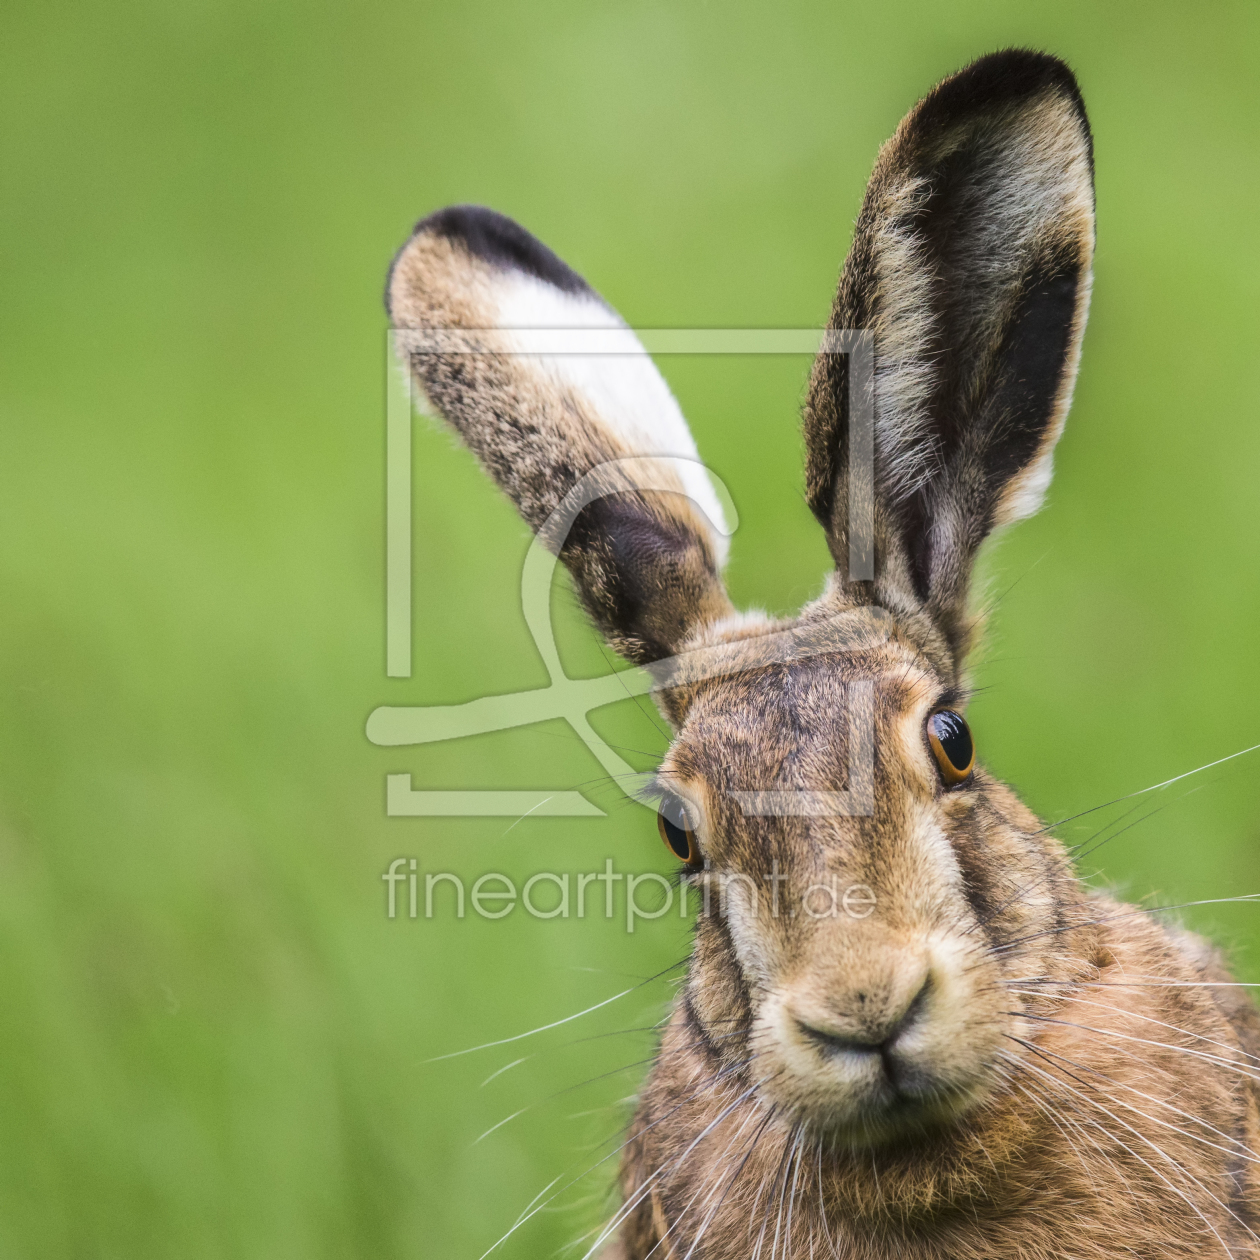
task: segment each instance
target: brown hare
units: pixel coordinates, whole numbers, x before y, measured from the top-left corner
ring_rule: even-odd
[[[807,496],[837,563],[822,595],[789,622],[735,612],[723,587],[723,512],[673,397],[622,321],[578,275],[512,221],[478,207],[452,207],[421,221],[391,269],[387,305],[419,386],[566,566],[597,629],[629,660],[659,671],[656,698],[674,737],[655,778],[661,832],[703,900],[689,971],[638,1104],[622,1156],[622,1205],[589,1251],[627,1260],[841,1257],[1260,1257],[1260,1179],[1257,1175],[1260,1020],[1206,943],[1082,886],[1061,842],[977,762],[964,718],[971,567],[987,534],[1038,509],[1072,394],[1090,294],[1094,225],[1091,136],[1077,82],[1064,64],[1048,55],[1010,50],[982,58],[936,87],[909,114],[880,153],[855,229],[829,326],[873,336],[873,475],[863,484],[854,354],[819,354],[804,411]],[[521,329],[598,330],[604,355],[547,353]]]

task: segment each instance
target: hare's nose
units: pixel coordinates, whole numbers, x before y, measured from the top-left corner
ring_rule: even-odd
[[[883,1011],[867,1010],[870,1001],[866,992],[856,991],[847,1005],[851,1013],[850,1018],[834,1022],[794,1017],[801,1034],[827,1056],[843,1053],[886,1056],[896,1048],[898,1042],[923,1018],[932,986],[932,978],[930,972],[912,992],[907,1002],[885,1005]]]

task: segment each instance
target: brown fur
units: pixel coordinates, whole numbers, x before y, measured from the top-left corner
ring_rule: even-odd
[[[840,284],[831,326],[875,332],[875,581],[832,576],[822,597],[789,622],[734,615],[718,575],[718,542],[681,480],[663,484],[621,464],[565,537],[553,537],[600,629],[631,659],[657,662],[658,700],[676,735],[656,777],[662,794],[683,802],[704,862],[684,872],[703,900],[689,972],[632,1122],[622,1169],[623,1205],[605,1230],[607,1260],[835,1257],[839,1260],[1099,1260],[1103,1257],[1260,1256],[1259,1016],[1208,944],[1082,886],[1060,841],[981,767],[959,785],[941,777],[925,729],[934,710],[965,705],[965,660],[973,629],[966,596],[976,549],[992,530],[1035,509],[1069,404],[1088,304],[1093,238],[1092,145],[1079,90],[1065,65],[1036,53],[1008,52],[983,59],[933,90],[880,153]],[[398,259],[390,285],[391,313],[400,329],[471,329],[478,353],[422,353],[412,360],[416,378],[537,530],[584,478],[607,461],[678,454],[613,417],[619,406],[513,355],[503,295],[524,274],[583,304],[600,299],[516,224],[462,207],[424,221]],[[808,497],[841,567],[847,556],[848,365],[840,355],[819,357],[805,413]],[[748,812],[746,793],[842,793],[874,803],[868,812]],[[869,894],[869,914],[816,913],[826,889]],[[858,694],[873,696],[874,758],[863,762]]]

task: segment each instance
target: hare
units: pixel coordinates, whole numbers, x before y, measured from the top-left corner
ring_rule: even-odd
[[[592,1246],[610,1260],[842,1257],[1260,1257],[1259,1113],[1260,1019],[1209,945],[1081,885],[1064,845],[978,762],[965,718],[967,653],[977,630],[967,594],[976,551],[989,533],[1039,508],[1073,390],[1090,293],[1094,227],[1092,139],[1077,81],[1059,59],[1015,49],[986,56],[939,84],[907,116],[877,158],[839,284],[829,327],[871,333],[874,347],[872,501],[862,503],[853,353],[819,354],[804,409],[807,496],[837,562],[820,597],[787,622],[735,611],[720,578],[726,542],[722,508],[674,399],[625,324],[579,276],[514,222],[480,207],[451,207],[423,220],[393,263],[387,305],[421,389],[567,567],[594,625],[628,660],[660,671],[656,698],[674,738],[654,778],[660,832],[703,899],[688,973],[637,1106],[622,1156],[622,1205]],[[595,357],[551,352],[528,329],[594,330]],[[871,521],[872,556],[854,521]]]

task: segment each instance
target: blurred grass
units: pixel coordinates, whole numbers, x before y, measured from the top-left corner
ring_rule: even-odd
[[[545,681],[516,606],[524,528],[445,435],[417,426],[416,678],[386,681],[382,665],[383,271],[416,217],[449,201],[482,201],[517,217],[584,273],[635,324],[821,324],[875,149],[929,84],[982,51],[1018,42],[1064,54],[1080,73],[1098,141],[1099,246],[1094,310],[1081,378],[1047,511],[1000,542],[987,564],[997,604],[972,715],[984,757],[1048,817],[1076,811],[1256,743],[1260,456],[1257,9],[1130,4],[631,4],[299,6],[192,3],[8,7],[0,65],[3,281],[0,308],[0,1256],[104,1257],[479,1256],[544,1185],[614,1132],[641,1066],[543,1100],[649,1053],[645,1034],[570,1042],[652,1022],[672,990],[660,981],[543,1039],[433,1065],[425,1059],[565,1017],[669,966],[686,952],[686,926],[672,915],[627,937],[619,922],[385,920],[380,872],[399,854],[472,878],[484,871],[667,869],[648,819],[603,789],[607,820],[385,820],[383,775],[406,769],[424,786],[576,786],[599,770],[559,724],[412,752],[372,749],[362,723],[375,704],[459,700]],[[786,611],[818,589],[826,553],[801,499],[796,415],[805,363],[662,363],[743,517],[729,575],[736,599]],[[1260,891],[1257,765],[1243,760],[1165,794],[1166,809],[1098,854],[1100,878],[1179,901]],[[550,1254],[598,1216],[600,1173],[583,1203],[535,1218],[501,1254]],[[1260,979],[1255,907],[1207,906],[1186,915],[1235,947],[1243,975]],[[663,740],[641,710],[624,704],[598,718],[609,738],[654,756]],[[557,616],[573,673],[607,668],[564,597]],[[533,1054],[482,1089],[491,1071]]]

